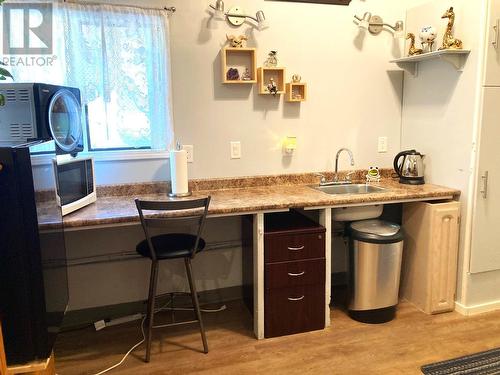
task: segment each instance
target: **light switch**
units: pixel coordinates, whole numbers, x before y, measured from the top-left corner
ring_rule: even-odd
[[[378,152],[381,153],[386,153],[388,150],[388,138],[384,136],[378,138]]]
[[[241,157],[241,142],[239,141],[231,141],[230,144],[230,155],[231,159],[240,159]]]

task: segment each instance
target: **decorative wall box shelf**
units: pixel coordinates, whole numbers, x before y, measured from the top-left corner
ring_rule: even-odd
[[[418,55],[411,56],[393,60],[389,61],[395,64],[415,77],[418,76],[418,68],[419,62],[439,59],[447,62],[454,66],[458,71],[462,71],[468,56],[471,51],[469,50],[441,50]]]
[[[276,84],[278,89],[277,94],[285,94],[285,68],[277,67],[259,67],[257,73],[257,77],[259,88],[259,94],[264,95],[271,95],[267,88],[271,78],[273,78]]]
[[[253,84],[257,82],[256,55],[256,48],[240,48],[226,47],[221,50],[222,83],[227,84]],[[230,68],[234,68],[238,70],[240,79],[236,80],[227,80],[227,73]],[[246,69],[248,69],[250,74],[250,80],[245,80],[241,79]]]
[[[286,95],[285,100],[288,102],[302,102],[307,100],[307,83],[293,82],[291,83],[287,83],[286,86]]]

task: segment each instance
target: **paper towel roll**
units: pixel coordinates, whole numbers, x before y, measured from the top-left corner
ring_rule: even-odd
[[[188,175],[187,156],[187,152],[184,150],[171,150],[170,153],[170,164],[171,180],[172,194],[184,194],[188,193]]]

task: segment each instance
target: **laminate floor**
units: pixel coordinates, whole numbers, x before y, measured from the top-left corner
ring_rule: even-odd
[[[151,363],[143,363],[144,345],[132,353],[121,367],[109,373],[114,374],[295,374],[419,374],[421,365],[500,347],[500,311],[465,317],[455,312],[431,316],[424,314],[408,303],[400,303],[395,321],[379,325],[369,325],[352,321],[341,309],[331,309],[332,326],[325,330],[259,341],[253,338],[251,316],[240,300],[228,304],[228,310],[214,314],[204,314],[210,353],[202,354],[202,343],[196,325],[155,330]],[[58,375],[94,374],[116,363],[130,347],[141,339],[139,321],[96,332],[90,328],[60,335],[56,344],[56,365]],[[170,313],[163,313],[158,320],[165,319]]]

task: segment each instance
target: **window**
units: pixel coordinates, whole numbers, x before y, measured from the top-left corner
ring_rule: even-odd
[[[164,150],[171,144],[173,133],[170,99],[170,91],[168,31],[167,13],[157,10],[139,10],[134,8],[103,5],[61,4],[55,3],[53,12],[54,46],[55,62],[54,66],[36,67],[17,66],[10,69],[17,81],[44,82],[77,87],[81,90],[87,151],[145,149]]]

